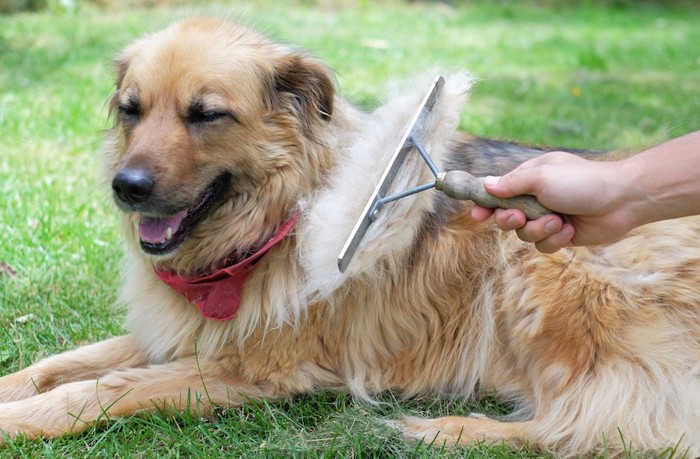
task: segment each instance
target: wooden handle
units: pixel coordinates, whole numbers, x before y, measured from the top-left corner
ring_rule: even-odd
[[[496,208],[501,208],[505,209],[516,208],[524,212],[528,220],[534,220],[545,215],[555,213],[540,204],[533,195],[521,195],[509,198],[499,198],[487,192],[483,184],[484,179],[475,177],[465,171],[455,170],[454,171],[442,172],[438,175],[435,185],[436,189],[440,190],[450,197],[461,200],[470,200],[483,207],[495,209]]]

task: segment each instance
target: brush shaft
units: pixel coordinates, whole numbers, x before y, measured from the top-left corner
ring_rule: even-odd
[[[483,184],[484,179],[475,177],[467,172],[459,170],[455,170],[439,174],[436,183],[436,188],[451,197],[460,200],[470,200],[483,207],[492,208],[501,208],[505,209],[516,208],[524,212],[528,220],[534,220],[542,216],[554,213],[539,203],[534,196],[528,195],[521,195],[509,198],[499,198],[487,192]]]

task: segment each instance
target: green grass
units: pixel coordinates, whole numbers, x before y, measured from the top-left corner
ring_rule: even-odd
[[[302,45],[327,61],[337,70],[340,93],[366,107],[376,106],[386,92],[387,81],[437,68],[467,69],[480,78],[462,118],[461,127],[477,135],[580,148],[632,148],[648,145],[700,128],[700,10],[691,7],[627,6],[590,1],[579,7],[544,7],[545,2],[472,2],[463,4],[379,2],[280,2],[261,0],[220,4],[218,9],[242,16],[283,41]],[[110,125],[105,102],[113,88],[110,61],[120,47],[145,31],[153,30],[186,13],[188,8],[118,9],[106,12],[80,4],[76,10],[0,16],[0,266],[9,265],[16,274],[0,274],[0,375],[15,371],[42,357],[123,332],[123,312],[112,309],[118,286],[121,252],[115,209],[99,176],[98,152],[103,130]],[[245,407],[222,411],[206,419],[169,413],[114,421],[81,435],[46,441],[20,439],[0,447],[0,457],[211,457],[343,456],[366,457],[536,457],[533,451],[510,451],[502,447],[439,450],[423,444],[408,443],[381,422],[401,414],[463,414],[474,408],[494,413],[504,408],[491,400],[478,407],[458,401],[424,400],[397,402],[387,393],[378,407],[361,404],[344,394],[324,393],[271,404],[258,402]]]

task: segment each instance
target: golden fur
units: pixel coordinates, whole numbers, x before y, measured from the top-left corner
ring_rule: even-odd
[[[477,397],[494,392],[520,406],[509,421],[477,416],[434,419],[403,418],[394,424],[411,437],[465,444],[474,441],[525,443],[562,456],[623,450],[622,436],[635,451],[658,450],[677,445],[692,458],[700,452],[700,218],[688,218],[648,225],[607,246],[569,249],[547,256],[487,223],[477,223],[469,218],[469,205],[429,191],[399,202],[372,229],[347,274],[334,271],[335,241],[359,214],[367,194],[347,184],[354,180],[368,188],[376,178],[358,171],[380,170],[386,145],[394,144],[422,94],[399,96],[373,114],[362,113],[334,94],[332,74],[321,62],[241,26],[214,19],[187,20],[130,45],[117,59],[117,90],[112,100],[116,121],[104,148],[105,177],[110,181],[121,168],[136,164],[153,172],[157,184],[154,199],[169,209],[186,208],[223,169],[233,174],[225,199],[199,223],[191,237],[169,255],[149,256],[141,250],[136,226],[140,212],[122,212],[128,262],[121,299],[128,307],[131,333],[48,358],[0,380],[0,429],[10,435],[53,436],[81,430],[107,417],[129,415],[167,404],[183,410],[244,403],[247,397],[279,398],[323,388],[346,388],[363,399],[388,388],[412,395]],[[239,314],[227,323],[208,320],[154,274],[154,266],[188,274],[206,272],[236,249],[240,254],[265,241],[295,208],[303,211],[294,233],[265,255],[247,281]],[[441,100],[427,140],[441,165],[464,168],[476,174],[501,173],[537,151],[452,133],[470,81],[462,75],[451,82],[455,95]],[[223,110],[228,116],[196,122],[190,114],[193,106]],[[399,181],[420,181],[425,177],[411,161]],[[361,156],[374,145],[375,156]]]

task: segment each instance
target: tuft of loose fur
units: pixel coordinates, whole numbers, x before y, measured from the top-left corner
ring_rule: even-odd
[[[304,284],[304,298],[329,300],[337,289],[351,278],[380,276],[382,262],[404,253],[415,238],[423,217],[433,207],[430,193],[412,195],[384,207],[366,234],[351,264],[344,274],[337,269],[337,257],[394,152],[398,146],[424,95],[417,90],[407,91],[393,97],[363,121],[366,126],[358,132],[350,148],[337,150],[338,162],[325,187],[321,188],[308,199],[298,238],[299,260],[306,276]],[[421,130],[427,150],[438,167],[442,166],[442,159],[457,128],[460,114],[474,78],[464,72],[449,76]],[[417,186],[435,180],[425,163],[417,152],[412,156],[407,157],[392,183],[390,194]],[[419,78],[411,86],[415,88],[429,88],[429,78]]]

